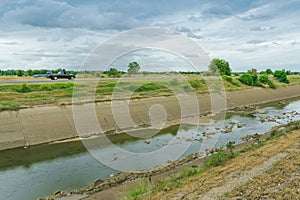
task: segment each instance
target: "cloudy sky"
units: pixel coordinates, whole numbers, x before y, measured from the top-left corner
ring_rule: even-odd
[[[105,40],[124,31],[144,27],[154,27],[165,28],[180,32],[198,43],[212,58],[216,57],[228,60],[235,71],[244,71],[252,66],[261,70],[267,67],[279,68],[286,68],[300,71],[300,0],[283,1],[275,0],[271,1],[261,0],[185,0],[106,0],[22,0],[16,1],[0,0],[0,69],[14,68],[31,69],[66,67],[68,69],[75,69],[82,65],[89,53]]]

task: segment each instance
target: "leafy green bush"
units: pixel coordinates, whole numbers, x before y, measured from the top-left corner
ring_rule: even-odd
[[[262,85],[257,75],[258,74],[253,74],[247,73],[242,75],[241,75],[239,79],[239,81],[246,85],[253,86],[262,86]]]
[[[256,74],[252,74],[252,78],[254,83],[254,86],[260,86],[261,84],[259,81],[258,75]]]
[[[254,86],[254,81],[252,75],[253,74],[247,74],[249,73],[245,74],[244,74],[240,76],[239,81],[246,85],[253,86]]]
[[[276,70],[274,73],[274,77],[277,78],[278,81],[284,83],[288,84],[290,83],[287,77],[287,74],[285,70]]]
[[[106,72],[104,73],[107,73],[109,77],[116,78],[123,76],[121,75],[123,74],[119,71],[117,71],[119,70],[115,68],[111,68]]]
[[[267,82],[270,88],[275,89],[278,87],[270,80],[267,81],[269,82]]]
[[[236,82],[234,82],[231,76],[224,75],[223,74],[222,79],[238,87],[241,86]]]
[[[204,84],[202,80],[194,79],[192,80],[188,80],[188,81],[192,88],[198,89],[202,87],[203,85]]]
[[[259,81],[264,84],[267,84],[269,80],[269,79],[268,75],[263,75],[259,76]]]
[[[231,83],[233,82],[233,80],[231,76],[224,75],[223,74],[222,79]]]
[[[273,74],[273,71],[272,70],[268,68],[266,71],[267,74]]]

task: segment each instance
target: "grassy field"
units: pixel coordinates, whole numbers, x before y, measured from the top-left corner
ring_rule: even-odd
[[[246,88],[252,88],[243,84],[234,77],[231,82],[226,80],[222,81],[215,78],[208,78],[204,79],[197,76],[186,76],[185,79],[174,78],[171,75],[170,80],[159,80],[155,81],[143,80],[123,80],[119,83],[118,80],[110,80],[100,81],[96,89],[96,93],[94,90],[95,88],[87,82],[73,83],[48,83],[38,84],[34,83],[28,84],[16,84],[0,85],[0,111],[9,110],[17,110],[38,105],[62,105],[71,104],[72,100],[72,97],[83,97],[89,94],[95,94],[96,102],[106,101],[110,100],[112,95],[121,96],[122,94],[132,92],[131,98],[143,98],[157,96],[168,96],[184,92],[188,93],[193,92],[199,94],[207,93],[215,90],[217,91],[223,88],[227,91],[248,89]],[[289,76],[290,85],[300,84],[300,76]],[[278,87],[283,87],[287,84],[279,83],[277,80],[271,79]],[[80,93],[73,93],[75,85],[79,89]],[[266,84],[261,87],[268,87]],[[166,74],[164,77],[168,77]]]

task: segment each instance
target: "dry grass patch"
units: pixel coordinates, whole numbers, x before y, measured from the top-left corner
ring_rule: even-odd
[[[225,199],[229,198],[230,199],[235,198],[242,199],[251,199],[249,198],[257,199],[261,198],[266,199],[295,199],[300,198],[300,155],[299,151],[297,152],[291,152],[287,157],[283,159],[279,162],[271,169],[267,173],[262,175],[235,189],[231,192],[223,196]]]
[[[266,144],[258,148],[242,153],[238,156],[226,162],[226,165],[223,166],[213,167],[204,172],[192,177],[187,179],[182,182],[182,187],[180,187],[168,192],[162,191],[157,194],[153,197],[147,199],[168,199],[172,198],[181,193],[188,194],[196,193],[198,195],[203,194],[207,192],[211,189],[226,184],[226,180],[228,175],[235,176],[239,176],[239,173],[244,171],[249,170],[258,165],[260,165],[264,162],[268,160],[272,157],[284,151],[292,146],[297,142],[300,141],[300,131],[295,131],[285,135],[266,142]]]

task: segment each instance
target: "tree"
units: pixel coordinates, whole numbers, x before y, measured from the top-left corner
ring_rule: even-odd
[[[216,58],[212,60],[209,66],[209,70],[215,75],[219,73],[220,75],[224,75],[231,76],[231,70],[228,62],[224,60]]]
[[[270,75],[274,73],[273,72],[272,70],[268,68],[266,71],[266,73]]]
[[[24,71],[22,70],[16,70],[16,75],[20,77],[22,77],[24,75]]]
[[[16,75],[16,70],[14,70],[10,69],[12,70],[7,70],[5,74],[6,75]]]
[[[120,72],[115,68],[110,68],[107,72],[108,76],[113,77],[117,77]]]
[[[250,69],[250,71],[249,69],[247,73],[252,74],[257,74],[257,69],[253,68]]]
[[[26,73],[28,76],[32,76],[33,75],[33,71],[30,69],[28,69]]]
[[[57,68],[59,69],[52,70],[52,73],[57,73],[62,71],[64,69],[61,68]],[[35,75],[35,72],[34,73]]]
[[[139,73],[137,72],[141,69],[140,66],[137,62],[131,62],[130,64],[129,62],[128,69],[128,74],[132,75],[131,74]]]

